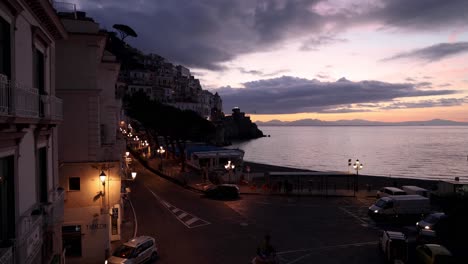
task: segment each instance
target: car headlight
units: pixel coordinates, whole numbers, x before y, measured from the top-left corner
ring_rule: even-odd
[[[423,227],[427,230],[429,230],[431,228],[428,226]]]
[[[379,211],[378,210],[374,210],[374,213],[378,213]]]

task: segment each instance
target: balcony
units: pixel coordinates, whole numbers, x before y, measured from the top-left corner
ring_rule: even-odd
[[[0,74],[0,117],[21,118],[36,119],[44,121],[59,121],[63,120],[63,112],[62,100],[54,96],[46,95],[40,95],[38,89],[25,87],[6,78],[6,76]]]
[[[43,229],[42,227],[43,223],[43,219],[42,215],[32,215],[28,216],[22,217],[18,226],[19,229],[15,247],[16,255],[19,259],[19,263],[33,263],[33,261],[40,253],[42,247]]]
[[[4,248],[0,248],[0,264],[12,264],[14,263],[13,252],[13,248],[11,245],[10,247]]]
[[[60,190],[55,191],[54,200],[52,203],[48,203],[43,205],[43,209],[45,214],[44,222],[48,227],[52,227],[63,222],[64,216],[64,194],[65,194],[64,190],[60,188]]]

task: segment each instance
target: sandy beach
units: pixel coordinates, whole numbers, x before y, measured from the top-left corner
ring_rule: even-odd
[[[387,177],[367,175],[363,175],[359,174],[358,179],[359,190],[371,189],[374,190],[378,189],[382,187],[389,186],[400,187],[406,185],[415,185],[430,190],[434,188],[438,181],[436,180],[414,179],[403,178],[393,177]],[[244,168],[249,165],[251,173],[283,172],[317,172],[319,171],[308,170],[286,167],[272,165],[252,162],[244,161]],[[343,173],[342,175],[338,176],[329,177],[329,184],[344,184],[349,180],[354,182],[356,174],[351,174]]]

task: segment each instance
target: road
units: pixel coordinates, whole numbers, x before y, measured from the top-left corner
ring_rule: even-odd
[[[296,197],[292,198],[276,196],[244,195],[241,199],[234,201],[218,201],[205,198],[200,194],[183,188],[155,175],[138,164],[136,168],[138,173],[137,179],[131,183],[131,193],[129,197],[135,209],[138,224],[137,235],[149,235],[155,237],[160,249],[160,258],[156,263],[249,263],[255,254],[256,248],[266,233],[271,235],[273,245],[277,250],[281,263],[289,264],[296,263],[381,263],[382,261],[377,251],[378,229],[370,224],[362,213],[367,206],[366,202],[355,198]]]

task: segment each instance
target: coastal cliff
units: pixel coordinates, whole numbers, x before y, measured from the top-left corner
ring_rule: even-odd
[[[229,116],[225,116],[222,120],[222,124],[224,132],[224,139],[225,143],[229,144],[233,140],[245,140],[258,138],[264,136],[263,132],[258,129],[257,125],[250,120],[250,117],[246,116],[244,112],[241,112],[239,108],[236,107],[232,109],[232,114]]]

